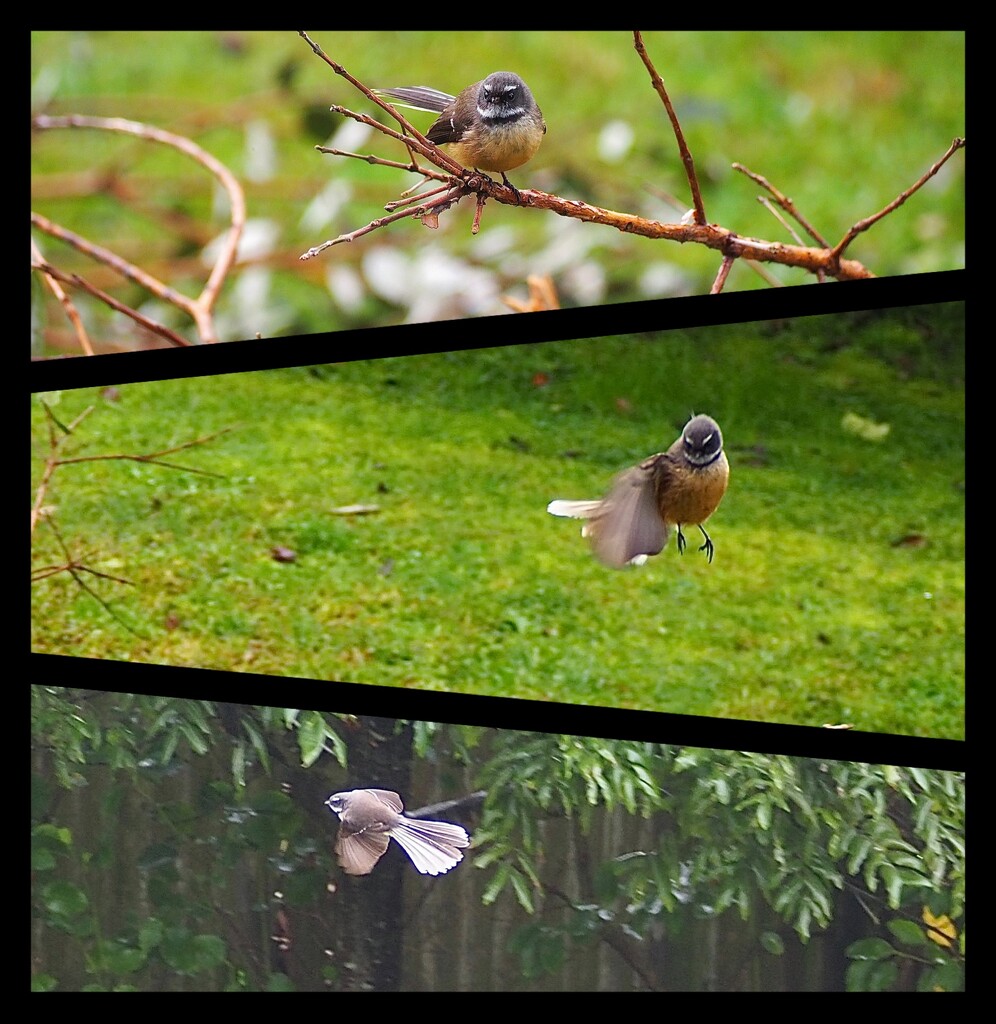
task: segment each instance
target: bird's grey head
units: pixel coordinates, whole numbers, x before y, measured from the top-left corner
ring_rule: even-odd
[[[682,446],[684,454],[690,463],[700,467],[708,465],[720,457],[723,449],[723,440],[719,425],[709,416],[700,414],[693,417],[686,425],[682,433]]]
[[[335,813],[341,816],[345,806],[345,798],[346,794],[340,793],[334,793],[324,803]]]
[[[501,119],[521,116],[528,108],[531,95],[524,81],[514,73],[501,71],[490,74],[482,83],[478,98],[478,110],[481,116]]]

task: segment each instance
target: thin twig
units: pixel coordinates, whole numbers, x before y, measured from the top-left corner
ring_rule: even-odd
[[[634,46],[650,75],[652,83],[663,103],[673,128],[692,195],[695,212],[695,221],[699,226],[707,223],[704,207],[692,156],[686,142],[678,119],[661,78],[648,55],[640,31],[634,31]]]
[[[403,162],[380,157],[373,154],[361,154],[349,151],[323,146],[315,146],[316,151],[327,155],[340,156],[354,159],[374,165],[409,171],[423,175],[427,179],[431,178],[448,183],[452,181],[452,176],[444,174],[422,167],[413,161]]]
[[[94,351],[88,335],[75,304],[56,279],[50,275],[44,273],[43,278],[63,308],[67,317],[75,329],[77,338],[84,355],[93,355]],[[31,252],[33,265],[44,262],[43,256],[34,238],[31,238]]]
[[[797,210],[792,199],[781,192],[763,176],[752,171],[742,164],[736,162],[732,164],[732,168],[744,174],[770,193],[777,204],[796,220],[817,244],[824,248],[830,248],[829,244],[822,236]]]
[[[834,259],[838,258],[858,234],[866,230],[879,220],[903,204],[931,178],[935,175],[953,154],[965,146],[965,138],[955,138],[946,152],[923,176],[880,211],[854,224],[836,246],[832,249],[831,255]]]
[[[81,589],[101,605],[106,612],[128,631],[135,635],[141,635],[115,612],[111,605],[94,590],[80,575],[82,569],[98,576],[106,575],[90,569],[73,559],[65,542],[53,518],[48,515],[45,519],[55,536],[66,557],[66,563],[62,571],[68,572],[73,579]],[[119,582],[131,585],[132,581],[106,576]]]
[[[158,451],[141,455],[119,454],[61,457],[61,452],[85,418],[94,411],[94,406],[87,407],[67,425],[58,420],[48,403],[43,400],[42,405],[48,425],[49,454],[43,465],[41,480],[37,488],[31,512],[31,535],[33,540],[36,526],[40,521],[47,522],[66,558],[63,564],[42,566],[32,570],[31,579],[35,582],[66,572],[117,621],[130,631],[140,635],[115,613],[109,604],[89,586],[81,574],[88,573],[96,577],[134,586],[132,581],[93,569],[73,556],[55,521],[52,507],[44,505],[55,470],[59,467],[77,463],[111,460],[129,460],[148,463],[172,469],[218,477],[223,475],[194,467],[184,466],[165,461],[164,456],[207,443],[234,428],[229,427]]]
[[[722,290],[734,261],[731,256],[724,256],[721,262],[720,269],[715,280],[710,290],[710,294],[719,294]]]
[[[466,171],[458,162],[438,147],[431,143],[393,106],[353,76],[341,65],[331,59],[305,32],[301,31],[300,35],[308,44],[316,55],[331,67],[336,74],[344,78],[370,100],[393,117],[402,128],[407,139],[400,137],[406,144],[415,149],[442,170],[447,171],[456,176],[462,176]],[[343,108],[331,108],[377,128],[379,123],[364,115],[357,115]],[[383,130],[399,138],[397,134],[381,126],[377,130]]]
[[[802,240],[798,232],[793,226],[772,203],[768,197],[762,195],[757,197],[758,201],[785,229],[790,236],[795,240],[797,244],[803,245]],[[825,282],[825,274],[821,269],[816,275],[820,283]]]
[[[163,325],[154,321],[118,300],[89,282],[78,274],[65,273],[43,259],[32,261],[32,269],[37,269],[50,278],[74,285],[99,299],[111,308],[130,318],[147,330],[158,335],[178,347],[188,347],[190,342]],[[33,222],[36,215],[32,215]]]
[[[121,460],[127,460],[160,465],[164,467],[223,479],[224,475],[195,467],[184,466],[163,461],[162,457],[166,455],[209,442],[234,428],[227,427],[208,435],[203,436],[160,451],[141,455],[125,454],[109,454],[89,456],[79,456],[54,460],[56,465],[67,465],[87,462]]]
[[[300,255],[299,259],[303,261],[313,258],[331,246],[352,241],[386,225],[405,218],[426,218],[447,208],[467,193],[459,187],[450,191],[428,203],[423,203],[415,207],[402,209],[387,216],[378,218],[359,228],[313,247]]]

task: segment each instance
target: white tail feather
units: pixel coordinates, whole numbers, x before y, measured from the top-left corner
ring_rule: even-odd
[[[601,504],[601,500],[566,500],[558,499],[548,503],[547,512],[555,516],[575,518],[589,518],[594,514]]]

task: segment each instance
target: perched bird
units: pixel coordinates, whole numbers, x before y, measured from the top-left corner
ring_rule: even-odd
[[[470,837],[461,826],[447,822],[415,819],[402,814],[404,804],[396,792],[378,789],[360,789],[332,794],[324,803],[341,819],[335,849],[340,865],[347,874],[364,875],[371,872],[393,838],[400,844],[420,873],[435,875],[449,871],[463,858],[462,849],[470,845]]]
[[[648,556],[658,554],[667,543],[672,525],[677,528],[678,553],[683,553],[686,544],[682,525],[697,525],[706,541],[701,547],[712,562],[714,546],[703,525],[718,506],[727,488],[730,468],[723,450],[722,434],[716,421],[705,415],[695,415],[685,426],[681,434],[667,451],[650,456],[638,465],[619,474],[606,498],[600,500],[580,501],[559,500],[551,501],[546,510],[553,515],[586,519],[581,535],[590,538],[595,554],[607,565],[617,568],[630,564],[643,564]]]
[[[379,94],[401,100],[404,105],[441,114],[424,135],[435,145],[448,145],[455,159],[465,166],[484,171],[499,171],[506,186],[514,189],[504,172],[523,165],[535,155],[547,130],[546,122],[526,83],[515,73],[498,71],[466,88],[456,96],[423,86],[374,90]]]

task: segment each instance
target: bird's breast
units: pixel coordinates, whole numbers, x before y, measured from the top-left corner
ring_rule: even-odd
[[[686,465],[682,471],[674,473],[659,490],[658,499],[662,516],[667,524],[687,524],[696,525],[704,522],[717,508],[727,488],[730,469],[724,452],[717,460],[706,467],[699,469]]]
[[[450,149],[454,157],[463,165],[485,171],[507,171],[523,165],[535,155],[543,139],[543,127],[531,118],[525,117],[509,123],[493,125],[483,132],[476,127],[464,135],[460,142],[450,143]]]

